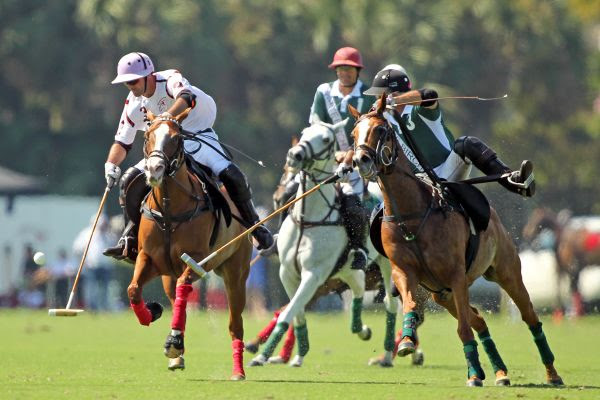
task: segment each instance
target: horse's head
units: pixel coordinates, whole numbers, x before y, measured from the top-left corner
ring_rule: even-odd
[[[544,207],[540,207],[533,210],[527,222],[522,231],[523,239],[528,242],[532,242],[543,230],[547,229],[555,231],[561,227],[556,214],[548,208]]]
[[[375,110],[362,115],[351,105],[348,107],[351,113],[356,119],[356,123],[353,130],[353,135],[355,146],[353,162],[358,168],[360,174],[363,178],[374,181],[380,173],[387,173],[388,167],[392,166],[398,154],[398,148],[394,132],[386,120],[383,115],[386,105],[386,98],[383,94]]]
[[[154,116],[151,112],[147,112],[147,117],[150,122],[150,126],[145,135],[144,151],[145,161],[145,169],[146,179],[149,185],[154,186],[160,185],[165,175],[169,176],[173,176],[181,166],[184,160],[182,128],[181,123],[187,116],[192,108],[188,108],[180,114],[173,118],[168,117]]]
[[[288,151],[286,164],[294,174],[301,170],[320,170],[320,172],[331,172],[323,170],[327,163],[332,161],[335,147],[335,141],[334,130],[346,122],[344,121],[334,125],[324,123],[319,121],[305,128],[303,131],[299,142]]]

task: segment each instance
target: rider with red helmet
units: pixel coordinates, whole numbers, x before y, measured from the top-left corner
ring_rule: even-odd
[[[348,105],[352,105],[361,113],[367,112],[375,100],[375,98],[364,93],[369,87],[359,79],[360,70],[364,67],[361,54],[358,50],[352,47],[342,47],[335,52],[333,60],[328,67],[336,72],[337,80],[319,85],[316,91],[310,112],[309,123],[320,121],[333,124],[346,120],[346,124],[335,132],[338,150],[346,151],[352,148],[353,141],[351,134],[355,121],[348,111]],[[350,246],[354,251],[353,268],[365,269],[367,261],[365,244],[367,220],[367,215],[362,205],[364,183],[357,171],[350,172],[352,168],[342,163],[339,168],[341,176],[348,173],[348,182],[342,183],[342,214],[346,230],[349,237]]]

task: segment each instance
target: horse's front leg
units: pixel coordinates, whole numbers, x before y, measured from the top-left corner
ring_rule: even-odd
[[[403,312],[404,317],[403,319],[401,339],[398,347],[397,354],[402,357],[414,353],[418,343],[417,328],[419,317],[417,310],[417,298],[418,280],[416,272],[412,267],[406,267],[400,268],[396,263],[392,262],[392,279],[402,298]]]
[[[142,249],[137,257],[132,280],[128,287],[127,292],[131,307],[137,317],[140,324],[147,326],[161,316],[162,312],[162,306],[158,303],[152,302],[144,303],[142,295],[142,288],[146,283],[158,275],[158,271],[153,266],[150,258]]]
[[[353,296],[351,308],[351,332],[358,335],[360,339],[367,341],[371,339],[372,333],[371,329],[367,325],[363,325],[362,318],[363,300],[365,289],[365,272],[362,270],[347,269],[338,275],[350,288]]]
[[[169,358],[169,363],[168,368],[172,370],[185,368],[183,356],[185,350],[184,343],[184,337],[186,321],[186,309],[189,294],[193,291],[192,283],[200,277],[188,266],[177,280],[175,291],[175,300],[173,303],[173,314],[171,324],[171,331],[166,340],[164,347],[164,355]]]

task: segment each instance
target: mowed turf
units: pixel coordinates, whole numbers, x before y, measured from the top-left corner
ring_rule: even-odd
[[[231,370],[231,350],[227,326],[227,314],[220,312],[189,312],[186,336],[186,370],[173,372],[166,370],[167,360],[162,353],[162,346],[169,329],[171,313],[166,311],[161,319],[150,327],[141,327],[131,312],[94,315],[87,312],[75,318],[48,317],[44,312],[0,310],[1,343],[0,358],[0,399],[7,399],[268,399],[519,399],[600,399],[600,317],[594,316],[555,325],[545,317],[544,328],[557,360],[556,365],[566,384],[562,389],[544,386],[544,370],[528,330],[521,321],[513,322],[506,316],[486,315],[491,332],[508,367],[513,387],[493,387],[493,372],[479,345],[483,367],[488,375],[483,388],[465,388],[466,368],[462,347],[456,334],[456,322],[445,313],[428,314],[420,333],[426,364],[421,367],[411,367],[409,358],[396,359],[394,368],[369,367],[366,360],[382,352],[384,312],[368,312],[363,319],[373,328],[373,338],[365,343],[350,333],[348,314],[308,314],[308,323],[311,348],[302,368],[274,365],[246,368],[247,380],[243,382],[228,381]],[[252,337],[268,320],[245,319],[246,338]],[[245,365],[253,356],[245,352]]]

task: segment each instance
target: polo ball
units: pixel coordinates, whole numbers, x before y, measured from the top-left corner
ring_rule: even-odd
[[[44,265],[46,261],[46,257],[44,253],[42,252],[36,252],[33,256],[33,260],[36,264],[41,266]]]

